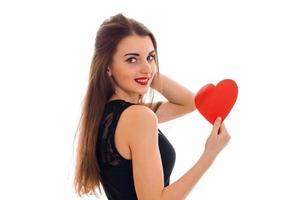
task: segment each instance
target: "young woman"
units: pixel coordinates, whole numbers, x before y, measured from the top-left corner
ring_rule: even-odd
[[[165,122],[182,116],[195,110],[193,93],[173,80],[159,73],[156,41],[152,33],[142,24],[132,19],[127,18],[120,13],[103,22],[97,33],[94,56],[92,61],[89,78],[89,83],[84,102],[79,128],[79,132],[76,167],[74,183],[76,191],[79,195],[94,193],[95,195],[102,185],[108,199],[113,200],[168,200],[185,199],[194,186],[209,167],[219,153],[228,142],[230,137],[220,118],[217,119],[208,138],[203,152],[196,164],[179,179],[171,184],[169,179],[175,163],[175,152],[168,140],[158,128],[158,123]],[[166,102],[144,103],[144,97],[149,88],[159,91],[167,100]]]

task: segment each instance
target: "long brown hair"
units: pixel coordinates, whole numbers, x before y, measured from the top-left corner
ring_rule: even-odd
[[[86,194],[95,194],[97,197],[97,189],[101,193],[100,185],[101,186],[100,170],[97,162],[96,153],[96,143],[99,127],[106,103],[110,98],[114,92],[114,87],[112,79],[107,73],[108,67],[112,63],[112,58],[116,50],[118,43],[124,38],[131,35],[149,36],[151,39],[156,52],[157,54],[157,45],[153,34],[142,24],[133,19],[128,18],[121,14],[117,14],[104,21],[97,32],[95,44],[95,50],[91,64],[87,91],[83,100],[83,105],[78,128],[79,133],[77,150],[74,183],[75,192],[80,196]],[[157,55],[156,57],[157,72],[159,72]],[[140,95],[139,104],[144,103]],[[150,90],[154,95],[152,88]],[[153,99],[152,95],[151,106]]]

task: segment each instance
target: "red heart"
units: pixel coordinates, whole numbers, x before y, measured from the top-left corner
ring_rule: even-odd
[[[238,93],[238,89],[237,85],[233,80],[229,79],[226,79],[221,81],[215,86],[212,84],[208,84],[202,87],[198,92],[195,97],[195,105],[199,112],[212,124],[214,124],[214,122],[219,115],[222,119],[223,122],[231,110],[236,101]]]

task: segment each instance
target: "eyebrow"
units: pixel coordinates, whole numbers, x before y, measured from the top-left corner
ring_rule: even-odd
[[[128,53],[123,56],[135,55],[133,56],[139,56],[141,54],[135,53]],[[151,54],[155,52],[155,50],[152,50],[152,51],[148,53]]]

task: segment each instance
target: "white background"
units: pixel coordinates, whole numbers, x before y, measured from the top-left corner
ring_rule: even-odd
[[[235,106],[225,122],[232,138],[229,144],[202,178],[190,194],[187,199],[241,199],[245,200],[262,199],[300,199],[299,124],[300,100],[299,95],[300,39],[300,7],[297,1],[285,0],[215,1],[64,1],[1,1],[0,6],[0,137],[0,199],[41,199],[45,200],[62,199],[78,199],[72,190],[73,164],[73,139],[79,118],[81,102],[85,92],[96,32],[103,20],[120,12],[145,24],[157,37],[161,72],[177,81],[196,93],[206,83],[216,83],[225,78],[233,78],[239,86],[239,96]],[[212,126],[196,111],[181,118],[159,125],[161,129],[175,147],[177,154],[177,158],[171,181],[175,181],[191,167],[202,153],[206,139]],[[92,197],[83,199],[96,199]]]

